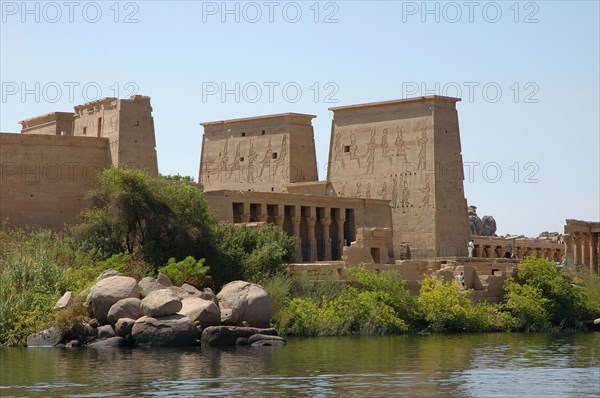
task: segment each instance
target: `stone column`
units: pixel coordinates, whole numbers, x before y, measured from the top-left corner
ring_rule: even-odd
[[[331,218],[326,217],[319,220],[321,224],[323,229],[324,259],[326,261],[332,260],[331,251],[330,233],[329,229],[332,222]]]
[[[246,223],[250,222],[250,207],[248,203],[243,202],[242,205],[242,213],[240,216],[242,223]]]
[[[283,230],[285,217],[284,215],[277,215],[275,216],[274,216],[276,224],[279,228]]]
[[[307,217],[306,219],[308,228],[309,250],[309,257],[308,261],[312,262],[317,261],[317,245],[315,233],[316,217]]]
[[[591,242],[590,235],[586,233],[584,233],[582,238],[583,264],[591,269],[592,269],[591,262],[591,250],[590,245],[591,247]]]
[[[485,245],[483,249],[484,254],[483,252],[485,258],[493,258],[492,253],[492,249],[489,245]]]
[[[475,244],[474,253],[474,257],[483,257],[483,249],[481,244]]]
[[[580,266],[582,262],[581,249],[581,238],[579,234],[575,233],[573,237],[574,245],[574,263],[576,264],[580,264]]]
[[[343,254],[344,240],[344,229],[345,217],[340,217],[336,219],[337,233],[337,239],[338,237],[337,245],[339,250],[340,260]],[[340,213],[341,215],[341,210]]]
[[[260,215],[258,215],[258,221],[263,222],[267,222],[268,218],[268,214],[267,207],[266,203],[261,203],[260,206]]]
[[[301,262],[303,261],[302,254],[302,241],[300,233],[300,227],[301,217],[297,216],[293,216],[295,217],[292,217],[293,229],[293,234],[296,239],[296,253],[295,257],[297,262]]]
[[[591,271],[596,273],[600,273],[599,264],[600,259],[599,258],[599,247],[598,249],[599,241],[599,233],[592,233],[591,235],[590,254],[591,258],[590,267]]]
[[[563,237],[564,242],[565,246],[565,265],[573,265],[574,263],[574,252],[573,239],[571,234],[564,234]]]

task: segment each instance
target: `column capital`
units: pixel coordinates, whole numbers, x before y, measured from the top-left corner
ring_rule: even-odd
[[[326,218],[322,218],[318,221],[324,226],[328,226],[331,225],[332,221],[332,219],[328,217],[324,217]]]
[[[314,217],[307,217],[306,220],[308,225],[310,226],[314,226],[316,223],[316,218]]]
[[[300,224],[300,223],[302,219],[301,217],[295,216],[290,218],[294,224]]]

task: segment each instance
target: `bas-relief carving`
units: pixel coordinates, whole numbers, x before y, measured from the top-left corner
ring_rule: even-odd
[[[412,164],[416,170],[427,170],[427,148],[429,139],[427,135],[428,126],[425,121],[412,122],[413,126],[405,126],[410,131],[419,131],[419,133],[411,139],[405,139],[404,128],[399,125],[395,125],[396,135],[394,143],[395,151],[390,147],[389,138],[389,131],[391,127],[385,126],[369,127],[365,133],[369,133],[369,141],[362,144],[358,143],[353,129],[346,131],[342,130],[336,133],[333,150],[334,163],[340,163],[337,169],[346,170],[348,163],[347,158],[357,164],[359,169],[363,169],[362,174],[374,174],[377,166],[377,154],[380,153],[380,158],[388,160],[381,163],[382,167],[400,165],[403,172],[409,169],[409,153],[414,160]],[[378,131],[382,131],[380,141],[377,145]],[[342,141],[342,135],[347,136],[349,142]],[[361,132],[360,137],[365,137],[368,135]],[[381,148],[381,152],[376,150]]]
[[[227,138],[223,144],[221,150],[217,149],[222,144],[216,143],[208,146],[207,155],[204,161],[205,166],[203,170],[205,185],[210,186],[214,184],[212,176],[216,175],[218,181],[223,182],[229,181],[254,183],[261,182],[273,182],[278,172],[285,171],[288,149],[287,136],[283,136],[278,152],[274,152],[272,148],[272,140],[270,136],[265,149],[261,150],[256,148],[254,139],[249,141],[247,152],[241,145],[242,141],[238,140],[235,144],[235,155],[230,159],[229,153],[230,143]],[[220,161],[215,161],[210,154],[219,152]]]

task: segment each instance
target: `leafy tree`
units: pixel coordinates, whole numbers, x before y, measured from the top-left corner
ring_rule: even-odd
[[[211,267],[211,272],[216,285],[219,286],[231,280],[242,279],[257,282],[267,277],[284,271],[287,263],[293,260],[295,245],[295,238],[289,236],[285,232],[273,225],[267,224],[257,227],[250,227],[243,225],[220,224],[215,227],[216,257],[214,261],[215,266]]]
[[[110,168],[101,173],[98,178],[98,188],[89,195],[90,207],[81,214],[81,223],[72,229],[75,235],[86,247],[95,249],[104,259],[121,252],[140,256],[147,262],[155,267],[166,263],[170,257],[183,258],[190,255],[196,258],[202,258],[211,255],[213,238],[211,227],[214,221],[201,191],[195,187],[188,184],[166,179],[149,177],[143,170]]]

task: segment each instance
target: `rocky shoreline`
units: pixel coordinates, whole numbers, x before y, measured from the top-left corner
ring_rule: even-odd
[[[276,330],[268,327],[272,314],[272,301],[266,290],[259,285],[243,281],[233,281],[224,286],[216,296],[210,288],[200,290],[190,284],[175,286],[165,274],[159,274],[157,278],[147,277],[137,281],[114,270],[108,270],[99,276],[96,283],[88,293],[83,304],[92,320],[76,324],[67,330],[53,327],[28,335],[27,347],[149,347],[222,346],[244,345],[257,346],[286,346],[286,340],[279,336]],[[56,310],[61,311],[69,305],[74,305],[72,292],[68,292],[57,302]]]

